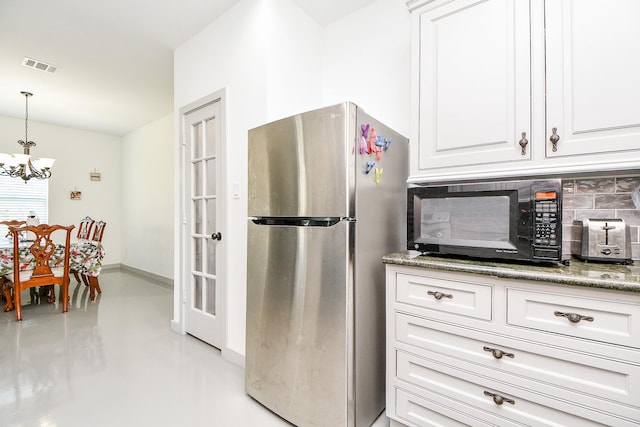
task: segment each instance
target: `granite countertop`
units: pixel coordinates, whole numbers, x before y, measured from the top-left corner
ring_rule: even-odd
[[[603,263],[584,262],[577,259],[572,259],[569,266],[561,265],[540,265],[516,263],[496,262],[448,257],[430,256],[422,255],[413,251],[407,251],[387,255],[383,257],[383,263],[442,270],[473,273],[506,278],[542,281],[568,285],[609,289],[624,291],[640,292],[640,266],[630,265]]]

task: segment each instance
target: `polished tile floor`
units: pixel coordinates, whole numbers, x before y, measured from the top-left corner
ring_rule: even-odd
[[[219,351],[188,335],[182,336],[170,330],[173,291],[160,284],[122,270],[104,270],[100,278],[103,293],[93,302],[89,301],[88,288],[72,280],[70,288],[71,298],[69,312],[62,315],[59,305],[40,302],[23,306],[23,322],[15,322],[15,312],[0,313],[0,427],[74,427],[78,426],[107,427],[149,426],[266,427],[291,426],[244,394],[244,370],[221,358]],[[388,418],[381,416],[373,426],[378,427],[389,426]],[[30,299],[27,291],[23,296],[24,305]]]

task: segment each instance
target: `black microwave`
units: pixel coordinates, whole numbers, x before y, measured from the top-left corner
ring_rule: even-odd
[[[539,179],[416,186],[408,188],[407,248],[430,254],[458,255],[476,258],[533,262],[560,262],[562,257],[562,183],[560,179]]]

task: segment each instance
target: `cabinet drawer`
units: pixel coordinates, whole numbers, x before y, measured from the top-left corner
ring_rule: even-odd
[[[492,320],[492,286],[465,281],[460,281],[439,277],[435,274],[418,276],[399,273],[396,279],[396,301],[417,307],[485,320]]]
[[[622,345],[636,348],[640,348],[640,305],[621,301],[609,300],[598,298],[578,297],[566,294],[560,294],[507,288],[507,324],[597,341]],[[570,318],[575,315],[584,316],[581,320]]]
[[[596,422],[590,415],[596,412],[573,406],[568,408],[590,418],[583,418],[561,410],[549,407],[531,400],[526,395],[532,394],[523,390],[463,371],[452,365],[418,357],[398,350],[396,354],[397,372],[397,379],[418,385],[428,392],[424,395],[440,395],[451,401],[451,405],[468,414],[475,412],[485,413],[479,417],[486,420],[488,415],[500,417],[513,422],[529,425],[557,426],[562,425],[570,426],[629,425],[622,420],[605,416],[601,413],[597,413],[603,424]],[[496,404],[491,394],[497,395],[504,399],[503,404]],[[539,394],[533,394],[536,398],[543,399]],[[505,421],[498,425],[507,425]],[[433,425],[425,423],[415,425]]]
[[[395,414],[386,414],[388,416],[400,419],[403,422],[410,426],[434,426],[463,427],[471,425],[496,425],[487,423],[478,424],[478,419],[460,412],[461,407],[460,403],[443,397],[430,396],[428,392],[421,396],[410,393],[402,389],[395,388]],[[474,413],[473,408],[465,408]],[[517,424],[510,423],[506,425],[516,426]],[[452,405],[453,408],[446,405]],[[433,400],[427,398],[432,397]]]
[[[547,394],[563,399],[581,402],[585,405],[605,411],[613,411],[613,402],[636,406],[636,410],[619,406],[615,412],[630,417],[640,417],[638,397],[640,393],[640,366],[625,363],[530,342],[519,342],[511,339],[400,313],[395,313],[395,338],[397,342],[417,347],[416,353],[426,355],[425,351],[460,360],[459,366],[504,382],[515,382],[514,375],[521,384],[526,384],[533,389],[543,390]],[[500,358],[496,358],[493,349]]]
[[[416,396],[396,387],[395,392],[396,406],[396,416],[402,420],[416,426],[432,426],[436,425],[458,427],[463,427],[467,425],[438,411],[447,412],[445,408],[438,403]],[[460,415],[456,414],[457,418]]]

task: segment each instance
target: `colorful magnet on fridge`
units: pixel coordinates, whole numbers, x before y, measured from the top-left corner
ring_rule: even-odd
[[[376,157],[376,161],[380,162],[382,158],[382,154],[383,148],[381,147],[376,147],[375,152]]]
[[[380,183],[384,168],[375,168],[375,183]]]
[[[362,135],[360,139],[360,143],[359,150],[360,154],[365,154],[369,153],[369,150],[367,144],[366,138],[363,136]]]
[[[375,162],[367,162],[367,165],[365,170],[365,174],[369,174],[372,169],[373,169],[376,164]]]
[[[384,149],[385,151],[388,150],[392,142],[392,138],[391,137],[389,138],[384,138]]]
[[[371,127],[369,134],[369,138],[368,143],[369,152],[371,153],[375,152],[375,142],[377,139],[377,135],[375,129],[376,128]]]
[[[376,146],[380,147],[384,147],[385,143],[385,141],[383,137],[381,136],[377,136],[375,142],[374,142]]]
[[[368,137],[370,125],[370,124],[366,123],[368,124],[362,124],[361,127],[362,131],[362,135],[367,141]]]

